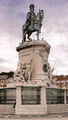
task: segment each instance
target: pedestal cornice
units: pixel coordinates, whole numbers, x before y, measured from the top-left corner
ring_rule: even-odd
[[[40,46],[44,46],[49,49],[51,48],[50,44],[49,44],[44,40],[34,40],[30,42],[25,42],[24,44],[20,44],[17,48],[16,46],[16,50],[19,52],[22,48],[23,49],[33,46],[38,46],[36,45]]]

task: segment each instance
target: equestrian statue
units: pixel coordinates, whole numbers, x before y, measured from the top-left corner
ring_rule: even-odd
[[[37,40],[39,40],[39,35],[41,32],[42,21],[44,16],[44,14],[43,10],[38,9],[40,10],[39,11],[37,15],[34,13],[34,7],[35,9],[34,4],[30,4],[29,8],[30,6],[30,12],[27,13],[26,21],[22,28],[22,33],[23,31],[22,35],[23,33],[23,38],[22,43],[26,42],[26,34],[28,39],[29,39],[30,42],[32,39],[30,37],[33,32],[37,32]]]

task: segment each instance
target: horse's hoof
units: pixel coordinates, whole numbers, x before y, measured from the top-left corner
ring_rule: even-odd
[[[31,40],[33,39],[29,38],[30,41],[33,41]]]
[[[30,38],[28,38],[29,41],[28,42],[32,41],[32,39]]]

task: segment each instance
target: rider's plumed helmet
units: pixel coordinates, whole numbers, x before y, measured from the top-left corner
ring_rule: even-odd
[[[35,7],[34,4],[30,4],[29,8],[34,8]]]

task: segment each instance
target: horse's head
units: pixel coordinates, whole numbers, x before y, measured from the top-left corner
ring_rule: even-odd
[[[38,23],[40,21],[41,23],[44,16],[44,11],[39,9],[39,11],[36,17],[35,22],[36,23]]]
[[[37,14],[39,14],[41,19],[43,19],[44,15],[44,11],[39,9],[39,13]]]

